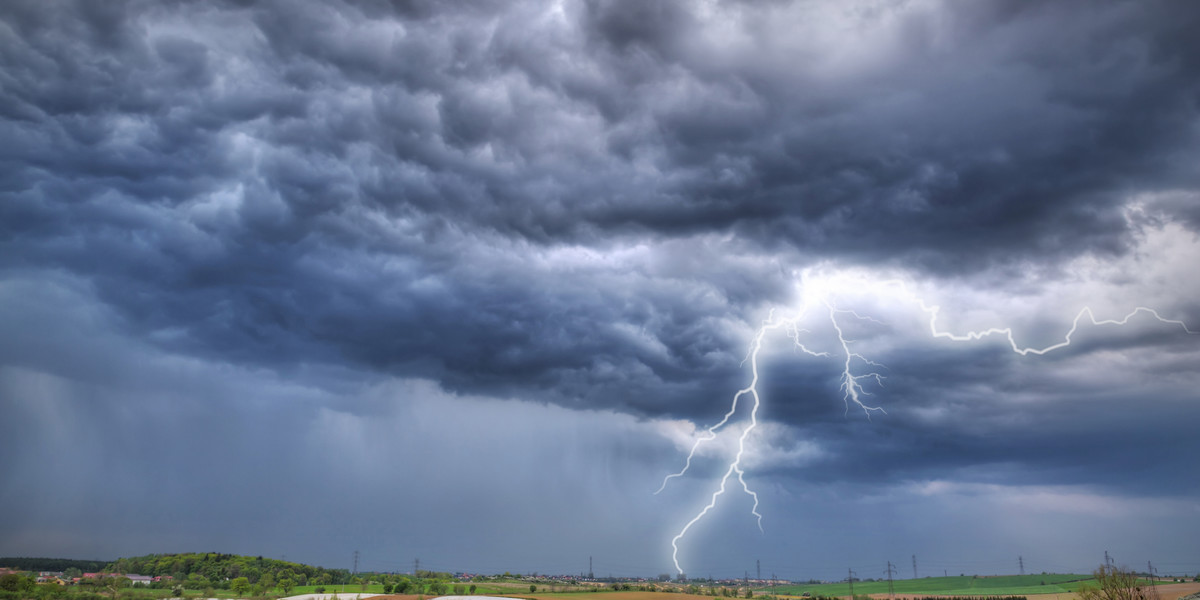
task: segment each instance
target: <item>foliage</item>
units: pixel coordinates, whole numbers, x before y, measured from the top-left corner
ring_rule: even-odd
[[[186,589],[202,589],[208,585],[217,585],[226,580],[245,577],[250,584],[262,584],[265,589],[273,589],[280,579],[287,578],[298,584],[336,585],[349,582],[350,572],[344,569],[328,569],[268,558],[216,553],[185,553],[181,554],[155,554],[119,559],[104,566],[103,570],[111,572],[132,573],[153,576],[171,576],[177,581],[184,581]]]
[[[64,559],[58,558],[12,557],[1,557],[0,565],[23,571],[43,571],[64,572],[75,568],[80,572],[99,572],[105,565],[105,561]]]
[[[244,596],[250,587],[250,583],[248,577],[238,577],[233,579],[230,586],[233,592],[238,596]]]
[[[1109,566],[1103,566],[1094,571],[1095,586],[1086,584],[1077,591],[1080,600],[1150,600],[1153,596],[1152,591],[1141,585],[1136,573],[1125,569]]]

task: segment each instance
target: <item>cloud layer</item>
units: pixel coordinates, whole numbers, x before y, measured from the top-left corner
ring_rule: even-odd
[[[901,279],[942,309],[941,324],[955,331],[1010,325],[1030,346],[1055,343],[1083,304],[1112,319],[1144,304],[1200,330],[1197,151],[1200,9],[1174,3],[1049,4],[906,2],[690,3],[552,2],[12,2],[0,12],[0,220],[0,386],[5,413],[3,488],[43,487],[53,504],[0,492],[0,508],[27,520],[0,530],[0,553],[132,554],[154,549],[196,550],[196,543],[300,556],[294,536],[260,549],[248,537],[203,535],[201,523],[231,518],[235,503],[208,505],[203,520],[180,517],[212,488],[259,510],[326,477],[429,516],[430,531],[398,524],[386,534],[406,546],[393,569],[415,552],[445,552],[446,568],[482,568],[516,536],[513,570],[577,570],[546,563],[592,540],[615,556],[644,534],[646,550],[613,570],[657,574],[669,565],[660,549],[707,487],[720,455],[704,454],[698,472],[657,498],[648,496],[747,379],[743,358],[758,322],[804,297],[818,272]],[[1125,328],[1083,328],[1071,349],[1038,360],[1014,355],[995,339],[968,345],[929,339],[927,317],[913,304],[842,288],[834,298],[876,320],[853,323],[856,348],[886,366],[884,388],[872,390],[889,415],[869,421],[842,406],[836,361],[799,356],[777,337],[765,354],[764,425],[751,463],[777,518],[802,489],[821,486],[824,521],[848,523],[855,504],[892,497],[897,515],[923,501],[963,507],[982,494],[1002,499],[970,515],[1003,513],[1004,499],[1057,511],[1087,496],[1072,518],[1030,518],[1022,530],[1081,536],[1091,516],[1120,514],[1123,531],[1193,515],[1199,491],[1188,460],[1200,447],[1186,427],[1197,418],[1197,338],[1145,318]],[[475,554],[458,554],[435,537],[464,512],[498,516],[529,494],[540,500]],[[716,574],[739,574],[751,552],[777,557],[781,570],[796,550],[780,537],[740,541],[704,557]],[[351,501],[315,490],[277,513],[333,531],[368,521],[333,517]],[[126,483],[94,505],[74,501],[104,479],[47,476],[59,471],[111,473]],[[951,527],[912,541],[879,543],[901,555],[947,547]],[[1088,569],[1085,542],[1047,549],[1046,563]],[[149,513],[162,526],[106,546],[127,521]],[[306,555],[330,563],[352,551],[349,533]],[[194,455],[207,453],[238,466],[177,473]],[[394,518],[387,502],[357,499],[370,524]],[[479,455],[526,486],[509,488],[479,471]],[[784,531],[832,532],[794,514],[780,520]],[[1200,564],[1170,527],[1164,553]],[[830,328],[816,320],[805,340],[828,351]],[[145,471],[163,472],[162,488],[129,484]],[[580,519],[561,508],[573,504],[612,518]],[[817,564],[798,576],[833,575],[844,566]],[[472,499],[429,505],[430,492]],[[553,544],[533,522],[567,533]],[[590,447],[571,437],[577,427],[597,437]],[[428,410],[435,434],[407,411]],[[1144,524],[1130,507],[1158,507]],[[569,492],[540,491],[565,476]],[[728,529],[753,528],[731,511]],[[934,519],[938,511],[912,509],[911,519]]]

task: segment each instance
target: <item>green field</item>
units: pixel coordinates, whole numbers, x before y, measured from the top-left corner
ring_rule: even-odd
[[[1030,595],[1073,592],[1083,583],[1092,581],[1092,575],[1068,574],[1047,574],[1043,575],[979,576],[960,576],[897,580],[893,582],[895,593],[907,595]],[[812,595],[843,596],[850,594],[847,583],[827,584],[777,586],[773,591],[778,594],[800,595],[806,592]],[[888,594],[888,583],[884,581],[863,582],[855,581],[854,594]],[[772,588],[761,588],[763,592]]]

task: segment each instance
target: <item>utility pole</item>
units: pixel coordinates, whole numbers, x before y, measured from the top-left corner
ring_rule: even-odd
[[[854,596],[853,587],[853,582],[854,574],[852,569],[848,568],[848,580],[851,600],[853,600]]]
[[[888,560],[888,567],[887,572],[888,576],[888,580],[889,598],[895,599],[893,580],[894,567]]]
[[[1018,560],[1019,564],[1020,575],[1024,575],[1025,573],[1023,562],[1023,556],[1019,556]]]
[[[915,579],[919,578],[918,577],[917,563],[915,554],[912,555],[913,577]]]
[[[1158,599],[1157,589],[1155,576],[1154,569],[1150,561],[1147,562],[1148,570],[1148,575],[1151,581],[1152,587],[1152,597],[1156,600]]]

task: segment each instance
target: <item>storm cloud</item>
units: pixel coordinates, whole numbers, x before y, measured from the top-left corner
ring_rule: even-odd
[[[607,552],[616,574],[659,574],[671,564],[665,546],[723,461],[716,447],[676,489],[651,494],[747,379],[745,356],[758,323],[803,295],[806,274],[846,271],[902,279],[942,308],[942,325],[956,331],[1012,325],[1023,345],[1059,342],[1082,305],[1111,320],[1147,305],[1200,331],[1198,133],[1200,110],[1200,8],[1186,3],[712,2],[13,2],[0,4],[0,403],[4,411],[0,511],[22,517],[0,527],[0,553],[100,556],[209,549],[289,556],[335,566],[359,544],[379,558],[370,568],[398,569],[418,552],[445,569],[577,572],[588,553]],[[843,405],[836,360],[798,355],[781,334],[764,354],[764,424],[751,461],[779,533],[764,535],[733,509],[718,522],[731,543],[695,559],[718,575],[739,573],[759,553],[789,577],[834,575],[855,559],[873,564],[910,554],[962,556],[955,528],[1015,503],[1030,507],[1019,528],[1050,568],[1089,570],[1109,539],[1093,531],[1096,518],[1114,520],[1127,541],[1129,558],[1200,568],[1188,531],[1164,524],[1194,518],[1200,492],[1195,473],[1199,340],[1168,324],[1140,317],[1124,328],[1083,326],[1069,349],[1039,358],[1018,356],[996,338],[969,345],[929,339],[927,317],[916,305],[872,299],[854,325],[855,347],[887,370],[871,401],[888,410],[869,419]],[[839,563],[789,545],[788,532],[835,538],[828,524],[854,522],[859,536],[890,531],[868,557],[847,541],[830,542]],[[914,522],[963,507],[959,522],[924,529],[852,517],[880,500]],[[996,528],[998,555],[980,556],[981,570],[1002,571],[1026,541]],[[437,531],[481,532],[474,551],[448,544]],[[817,488],[812,521],[788,509]],[[805,340],[828,352],[829,329],[818,322]],[[107,473],[122,484],[83,503]]]

